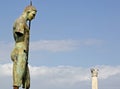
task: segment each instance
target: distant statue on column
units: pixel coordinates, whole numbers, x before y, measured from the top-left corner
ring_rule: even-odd
[[[98,89],[98,78],[97,80],[98,76],[98,69],[93,69],[95,68],[91,69],[91,73],[92,81],[92,89]]]
[[[30,87],[30,77],[28,65],[28,60],[29,44],[30,28],[31,27],[27,25],[28,20],[29,21],[29,25],[30,25],[30,21],[35,18],[36,13],[37,11],[35,7],[31,5],[27,6],[24,10],[21,16],[17,19],[16,20],[14,23],[13,28],[13,38],[14,36],[15,45],[13,51],[11,53],[11,59],[13,62],[13,89],[20,89],[18,88],[22,85],[23,88],[25,89],[29,89]]]

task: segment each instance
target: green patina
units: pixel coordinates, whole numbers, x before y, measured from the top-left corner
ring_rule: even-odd
[[[28,65],[28,60],[29,44],[29,40],[30,30],[27,24],[27,21],[31,21],[35,16],[36,15],[36,11],[35,7],[31,6],[27,6],[20,17],[14,22],[13,29],[13,34],[15,42],[15,45],[13,50],[11,54],[11,58],[13,62],[13,86],[15,86],[20,87],[22,84],[23,88],[28,89],[29,89],[30,85],[30,77]],[[19,88],[15,88],[13,89],[17,89]]]

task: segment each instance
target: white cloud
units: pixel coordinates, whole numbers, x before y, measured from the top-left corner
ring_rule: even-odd
[[[0,42],[0,60],[5,61],[10,59],[10,54],[12,50],[13,44],[12,43],[4,42]]]
[[[31,78],[31,82],[32,84],[31,89],[35,88],[34,87],[38,88],[51,89],[79,89],[81,87],[88,89],[90,89],[91,85],[91,77],[90,68],[86,68],[70,66],[57,66],[53,67],[41,66],[36,67],[34,66],[29,66],[30,70]],[[119,85],[120,79],[118,75],[120,75],[120,66],[107,66],[103,65],[94,67],[99,69],[99,83],[101,88],[105,89],[106,87],[105,83],[107,82],[109,84],[113,81],[111,85],[107,86],[109,89],[113,89],[114,85],[116,85],[117,89],[119,88]],[[8,88],[9,89],[9,84],[13,83],[11,82],[12,78],[12,64],[0,64],[0,79],[4,79],[2,83],[4,85],[5,85],[7,81]],[[2,89],[4,89],[4,86],[1,86]],[[111,81],[109,81],[110,79]],[[9,83],[10,81],[11,83]]]
[[[95,45],[93,46],[97,45],[98,46],[103,44],[105,42],[103,40],[95,39],[85,39],[87,40],[83,40],[82,44],[83,42],[83,45],[90,46]]]
[[[85,40],[44,40],[33,42],[31,42],[31,48],[30,46],[31,50],[37,51],[40,50],[45,50],[55,52],[64,51],[77,50],[75,49],[80,48],[81,45],[87,46],[100,45],[104,42],[102,40],[92,39],[87,39]]]
[[[99,72],[99,78],[102,79],[106,79],[113,76],[120,75],[120,66],[114,66],[116,67],[112,66],[107,66],[101,65],[103,66],[96,66],[100,69]]]
[[[12,64],[8,63],[10,64],[0,64],[0,76],[11,76],[12,74]]]
[[[80,47],[80,45],[79,41],[73,40],[40,40],[42,41],[31,42],[31,48],[30,46],[31,50],[37,51],[40,50],[45,50],[54,52],[63,51],[68,51],[76,49],[79,45]]]
[[[84,69],[80,67],[65,66],[48,67],[44,66],[40,67],[31,67],[30,65],[31,72],[31,76],[36,77],[40,76],[38,77],[41,78],[46,78],[44,79],[50,82],[55,84],[56,82],[61,84],[62,82],[62,84],[66,83],[73,84],[77,82],[84,81],[90,80],[89,79],[89,69]]]

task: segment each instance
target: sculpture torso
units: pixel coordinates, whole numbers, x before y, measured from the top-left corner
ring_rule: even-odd
[[[13,27],[13,31],[15,43],[15,47],[18,48],[23,48],[27,53],[28,51],[29,46],[28,48],[29,45],[29,28],[27,24],[25,19],[24,19],[22,16],[18,18],[15,22]]]

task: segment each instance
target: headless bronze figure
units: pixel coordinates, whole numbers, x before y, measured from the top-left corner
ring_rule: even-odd
[[[23,88],[25,89],[29,89],[30,87],[30,77],[28,65],[28,57],[29,45],[29,41],[30,29],[28,25],[27,26],[27,21],[30,21],[35,18],[36,12],[37,12],[36,8],[31,5],[27,6],[24,10],[22,14],[15,22],[13,26],[13,37],[14,35],[15,44],[14,48],[11,54],[11,59],[13,62],[13,89],[20,89],[18,88],[22,85]]]

